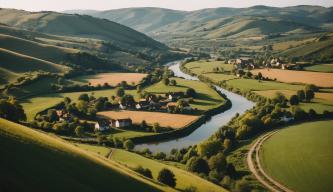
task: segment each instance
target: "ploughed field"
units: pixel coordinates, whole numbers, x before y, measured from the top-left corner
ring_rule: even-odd
[[[252,73],[256,74],[260,72],[261,72],[264,77],[268,77],[271,79],[275,79],[275,77],[278,81],[290,83],[296,83],[313,84],[320,87],[333,87],[333,73],[314,72],[304,71],[285,70],[277,69],[260,69],[256,70],[253,70]]]
[[[82,83],[86,83],[86,84],[90,83],[92,86],[103,85],[106,83],[110,85],[114,86],[122,82],[122,81],[126,81],[129,85],[130,84],[134,83],[135,85],[139,83],[147,74],[139,73],[99,73],[101,74],[83,76],[73,79]]]
[[[123,110],[125,111],[111,111],[99,112],[98,115],[101,115],[110,118],[116,119],[131,118],[134,124],[139,124],[144,120],[145,120],[147,124],[152,125],[155,123],[159,123],[160,126],[165,127],[177,128],[182,128],[186,126],[200,117],[198,116],[190,115],[178,114],[174,114],[158,112],[135,111],[127,111]]]
[[[260,155],[261,160],[260,161],[266,173],[295,191],[309,192],[318,191],[333,191],[333,185],[332,179],[333,175],[333,149],[332,151],[333,142],[332,138],[333,134],[333,120],[328,121],[321,121],[305,123],[300,124],[287,127],[274,135],[263,144]]]

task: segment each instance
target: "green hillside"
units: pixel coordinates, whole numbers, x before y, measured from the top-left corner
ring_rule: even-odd
[[[2,155],[0,161],[1,165],[0,170],[1,174],[0,191],[74,191],[171,191],[173,190],[143,178],[130,170],[116,163],[80,149],[73,145],[56,138],[17,124],[8,121],[0,118],[0,142],[1,146],[0,150]]]

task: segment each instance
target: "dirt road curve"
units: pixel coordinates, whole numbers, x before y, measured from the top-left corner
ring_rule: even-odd
[[[249,168],[252,173],[260,183],[261,183],[271,191],[276,192],[293,192],[292,190],[283,185],[266,174],[262,167],[260,163],[259,154],[260,148],[264,141],[271,137],[271,136],[277,132],[278,132],[278,130],[276,131],[272,131],[263,135],[263,136],[259,137],[256,142],[252,145],[248,153],[247,158],[247,163]]]

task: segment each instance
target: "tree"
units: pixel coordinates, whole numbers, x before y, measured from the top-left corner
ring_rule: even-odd
[[[131,151],[129,150],[133,150],[135,146],[132,140],[126,140],[124,143],[124,145],[125,149]]]
[[[175,187],[176,185],[176,180],[175,176],[172,171],[168,170],[170,169],[163,168],[159,173],[157,179],[160,182],[172,187]]]
[[[152,178],[153,178],[151,170],[148,168],[144,168],[141,166],[137,166],[139,167],[134,168],[134,172],[135,171],[145,176],[145,177]]]
[[[163,84],[165,85],[169,85],[170,81],[169,78],[163,78]]]
[[[17,122],[23,120],[23,121],[26,120],[26,115],[24,111],[22,106],[17,102],[13,99],[7,99],[9,100],[1,99],[0,100],[0,117],[12,121]]]
[[[227,162],[225,157],[223,153],[219,153],[211,157],[208,161],[209,168],[212,170],[214,170],[214,169],[218,171],[219,172],[221,172],[225,170],[226,168]]]
[[[161,126],[160,128],[159,122],[158,124],[157,122],[153,124],[153,131],[157,133],[161,131]]]
[[[75,129],[75,134],[80,137],[81,136],[82,136],[84,132],[84,128],[81,126],[77,126]]]
[[[197,93],[196,92],[193,88],[188,88],[186,91],[186,95],[189,97],[194,97],[192,98],[196,97]]]
[[[58,121],[59,118],[58,117],[57,113],[55,109],[49,109],[47,112],[47,117],[48,121],[53,122]]]
[[[235,186],[235,191],[238,192],[250,192],[251,190],[251,188],[249,182],[243,179],[243,180],[238,181]]]
[[[123,97],[125,95],[125,91],[124,88],[120,87],[121,88],[117,88],[116,93],[117,96],[119,97]]]
[[[209,141],[204,141],[204,142],[198,145],[198,151],[199,155],[203,157],[205,156],[209,157],[208,158],[222,150],[223,150],[223,147],[219,141],[213,141],[207,140]]]
[[[186,164],[187,170],[192,171],[190,172],[203,173],[207,175],[209,172],[209,167],[207,161],[202,158],[198,157],[195,156],[195,157],[190,158]]]
[[[305,99],[308,103],[309,102],[315,97],[315,94],[313,90],[309,89],[307,90],[305,90]]]
[[[81,94],[78,99],[79,100],[80,100],[84,101],[89,102],[89,98],[88,94]]]
[[[292,95],[289,100],[290,104],[293,105],[298,105],[299,104],[299,100],[298,96],[294,95]]]
[[[79,100],[77,103],[76,107],[78,108],[76,109],[82,113],[87,113],[88,109],[88,102],[83,100]]]
[[[171,87],[172,86],[176,86],[177,84],[176,80],[172,79],[170,82]]]
[[[297,94],[299,101],[304,101],[305,97],[305,93],[304,90],[299,90],[298,89]]]
[[[258,74],[258,78],[260,81],[263,77],[262,73],[260,71]]]

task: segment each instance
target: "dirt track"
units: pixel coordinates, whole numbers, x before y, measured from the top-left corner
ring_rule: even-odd
[[[247,158],[247,163],[249,168],[252,173],[260,183],[262,183],[265,187],[271,191],[277,192],[281,191],[286,192],[293,192],[292,190],[283,185],[266,174],[261,165],[260,162],[259,156],[260,148],[265,140],[266,140],[279,131],[271,131],[258,138],[256,142],[252,145],[248,153]]]

